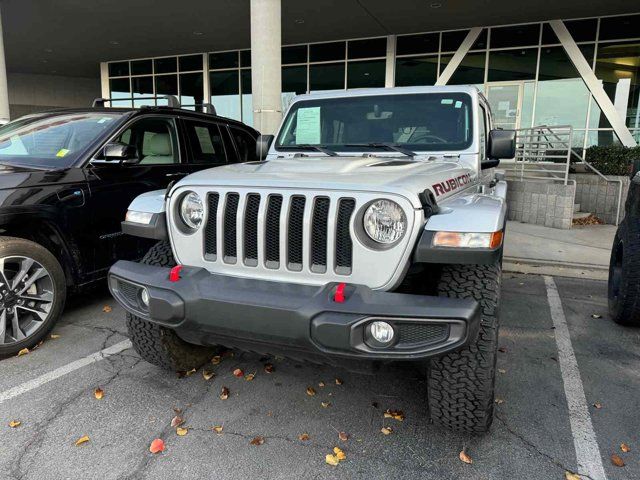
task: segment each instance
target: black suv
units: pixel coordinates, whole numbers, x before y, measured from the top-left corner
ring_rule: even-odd
[[[67,290],[79,288],[105,278],[109,267],[117,259],[140,259],[154,242],[122,234],[120,225],[132,200],[141,193],[166,188],[169,183],[201,169],[255,159],[257,131],[241,123],[214,115],[174,107],[145,107],[137,109],[93,108],[46,112],[23,117],[0,128],[0,357],[14,354],[39,342],[53,326],[63,310]]]
[[[614,321],[623,325],[640,326],[640,161],[635,161],[632,171],[630,186],[625,208],[625,217],[618,227],[614,240],[610,263],[608,289],[608,297],[610,314]]]

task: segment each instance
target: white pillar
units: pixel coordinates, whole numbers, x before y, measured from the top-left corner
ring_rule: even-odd
[[[281,67],[281,0],[251,0],[250,4],[251,28],[252,95],[254,127],[264,134],[274,134],[279,127],[282,117],[282,109],[281,92],[282,88]]]
[[[0,11],[0,120],[4,121],[8,121],[10,117],[7,76],[3,35],[2,26],[2,17]]]

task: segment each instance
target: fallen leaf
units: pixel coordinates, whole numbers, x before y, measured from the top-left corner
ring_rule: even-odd
[[[314,388],[312,387],[307,387],[306,391],[307,395],[312,396],[316,395],[316,392]]]
[[[384,413],[384,418],[392,418],[399,421],[403,421],[404,419],[404,415],[402,411],[397,410],[393,410],[387,409]]]
[[[468,464],[472,464],[473,461],[471,457],[466,453],[464,449],[460,452],[459,457],[459,459],[463,462]]]
[[[265,373],[269,373],[267,374],[273,373],[274,369],[274,366],[270,363],[268,363],[264,365],[264,369]]]
[[[13,420],[9,422],[9,427],[12,428],[16,428],[21,425],[21,421],[15,420]]]
[[[58,334],[51,334],[50,337],[52,339],[56,339],[60,338],[60,335]]]
[[[318,385],[320,388],[325,387],[325,383],[321,381]]]
[[[594,319],[601,319],[602,317],[602,315],[597,314],[593,314],[590,316]]]
[[[496,398],[495,401],[496,404],[503,404],[504,402],[504,400],[500,398]]]
[[[565,471],[565,480],[581,480],[581,477],[577,474],[567,471]]]
[[[254,438],[250,441],[251,446],[252,445],[254,445],[256,446],[264,444],[265,441],[263,437],[262,436],[258,436]]]
[[[181,426],[185,421],[183,418],[177,415],[171,420],[171,427],[174,428]]]
[[[94,391],[94,396],[96,399],[101,400],[104,396],[104,391],[100,388],[96,388]]]
[[[221,356],[217,355],[211,359],[211,363],[215,365],[219,364],[220,363],[222,359]]]
[[[345,432],[339,432],[339,434],[338,436],[341,441],[347,441],[349,437],[349,435]]]
[[[506,353],[508,351],[506,347],[501,347],[497,350],[502,353]]]
[[[173,407],[173,411],[178,415],[182,413],[182,409],[175,407]]]
[[[112,311],[112,307],[108,305],[105,305],[102,310],[105,313],[110,313]]]
[[[505,374],[506,372],[506,370],[504,369],[498,369],[498,372],[502,374]]]
[[[306,433],[302,433],[304,434],[300,434],[298,437],[300,441],[308,441],[310,438],[308,434]]]
[[[244,376],[244,374],[242,370],[238,368],[234,370],[233,373],[234,376],[239,378]]]
[[[220,397],[221,400],[224,400],[228,399],[230,393],[228,388],[226,387],[222,387],[222,389],[219,397]]]
[[[336,378],[335,380],[335,384],[337,385],[341,385],[343,384],[343,380],[339,378]]]
[[[625,465],[624,461],[623,460],[620,456],[616,454],[612,454],[611,456],[611,460],[612,464],[618,467],[624,467]]]
[[[601,403],[597,402],[592,405],[597,409],[601,409],[603,405]]]
[[[32,347],[31,351],[33,351],[37,349],[41,346],[43,345],[44,341],[42,340],[40,341],[33,347]]]
[[[75,442],[76,447],[86,443],[90,440],[89,436],[86,435],[81,437]]]
[[[188,377],[192,375],[196,372],[196,369],[194,368],[188,371],[180,371],[176,372],[179,379],[180,378]]]
[[[385,435],[390,435],[392,432],[393,431],[391,427],[382,427],[381,432]]]
[[[188,428],[178,427],[176,430],[176,434],[179,436],[183,436],[187,435],[188,432]]]
[[[215,426],[212,428],[215,433],[220,434],[223,432],[223,426]]]
[[[621,451],[625,453],[626,453],[630,452],[630,448],[626,443],[622,443],[620,446]]]
[[[330,465],[333,466],[337,466],[339,463],[339,461],[337,457],[331,454],[327,454],[325,457],[325,462]]]
[[[246,381],[252,381],[255,377],[255,372],[246,375],[245,378]]]
[[[24,348],[20,350],[17,355],[19,357],[30,353],[30,350],[28,348]]]
[[[163,440],[161,439],[156,439],[151,442],[149,450],[152,454],[156,454],[164,451],[165,449],[165,445]]]
[[[215,376],[215,374],[213,371],[203,370],[203,378],[207,381],[209,380]]]
[[[331,404],[330,402],[321,402],[321,406],[324,408],[328,408]]]
[[[338,447],[334,447],[333,451],[336,457],[339,461],[345,460],[346,458],[346,456],[344,452]]]

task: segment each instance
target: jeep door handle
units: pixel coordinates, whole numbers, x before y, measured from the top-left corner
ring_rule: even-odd
[[[175,173],[168,173],[164,176],[169,177],[173,177],[184,176],[188,175],[188,173],[182,172],[177,172]]]

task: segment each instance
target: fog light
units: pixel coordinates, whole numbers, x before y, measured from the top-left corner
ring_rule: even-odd
[[[143,288],[140,293],[140,299],[143,305],[148,308],[149,306],[149,294],[147,289],[145,288]]]
[[[381,321],[375,321],[370,324],[369,329],[372,338],[381,344],[388,344],[393,340],[394,336],[394,331],[393,327],[389,324],[385,322]]]

